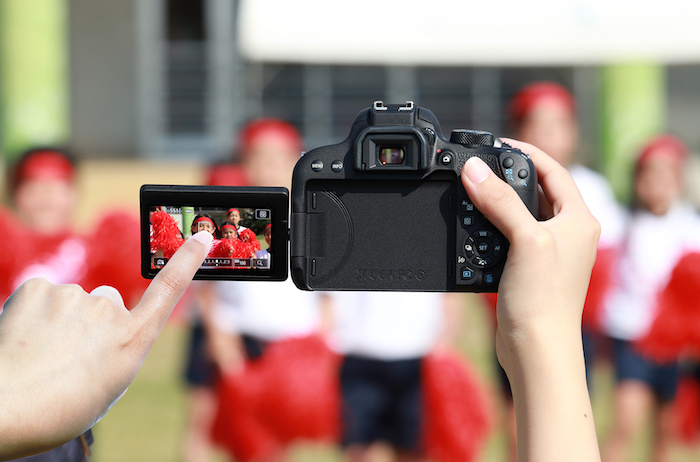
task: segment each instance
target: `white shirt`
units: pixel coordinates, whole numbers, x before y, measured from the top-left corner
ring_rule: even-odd
[[[419,358],[425,356],[435,345],[444,323],[443,294],[437,293],[393,292],[336,292],[331,295],[333,301],[335,318],[335,330],[332,345],[334,349],[343,354],[353,354],[374,359],[391,360]]]
[[[675,266],[684,254],[691,251],[700,251],[700,218],[692,208],[685,204],[675,204],[665,216],[657,216],[645,211],[638,211],[631,215],[628,223],[628,235],[623,248],[623,252],[614,276],[613,288],[604,301],[603,326],[609,336],[626,340],[639,339],[647,333],[656,316],[657,296],[666,285]]]
[[[625,213],[619,205],[607,180],[604,176],[582,165],[574,164],[567,169],[575,182],[589,210],[601,225],[601,235],[599,241],[599,247],[612,247],[618,245],[622,239],[624,231]]]
[[[217,327],[229,333],[246,334],[270,341],[305,336],[317,331],[320,325],[321,318],[318,293],[298,290],[291,279],[281,282],[258,282],[218,281],[213,283],[217,301],[213,308],[213,318]]]

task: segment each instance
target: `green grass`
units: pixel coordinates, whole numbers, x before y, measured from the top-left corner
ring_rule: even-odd
[[[186,326],[176,323],[168,323],[145,362],[142,369],[121,401],[114,406],[94,430],[93,462],[177,462],[183,460],[180,456],[186,416],[186,396],[181,377],[182,362],[187,331]],[[469,357],[492,389],[494,397],[498,397],[494,377],[493,341],[490,321],[474,296],[465,296],[466,305],[463,311],[462,329],[457,347]],[[612,385],[610,368],[604,365],[597,369],[594,381],[593,405],[599,437],[603,441],[611,423],[612,397]],[[335,448],[301,445],[292,449],[292,462],[339,462],[343,459]],[[507,462],[506,438],[503,431],[498,427],[484,449],[480,462]],[[669,462],[688,462],[700,460],[700,448],[690,448],[676,445]],[[639,435],[631,461],[647,461],[650,433],[646,430]],[[219,454],[212,462],[227,460]]]

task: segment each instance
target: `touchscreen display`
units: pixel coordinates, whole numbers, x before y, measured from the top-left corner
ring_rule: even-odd
[[[264,280],[281,281],[286,279],[288,272],[288,218],[289,194],[286,188],[227,187],[219,186],[143,185],[141,189],[141,269],[144,277],[151,278],[164,268],[179,248],[197,232],[204,231],[213,234],[213,242],[210,251],[195,275],[194,279],[227,280]]]
[[[211,251],[201,266],[202,270],[221,269],[248,271],[271,269],[272,210],[264,208],[234,207],[228,208],[166,205],[164,206],[151,206],[149,210],[150,226],[151,269],[159,269],[165,266],[178,242],[183,242],[197,232],[206,231],[213,235],[214,239]]]

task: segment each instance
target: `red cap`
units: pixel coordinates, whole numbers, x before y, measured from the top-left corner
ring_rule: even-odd
[[[240,216],[240,212],[239,209],[235,208],[230,208],[227,212],[227,217],[231,212],[235,211],[239,213]]]
[[[265,229],[271,228],[271,223],[268,223],[265,227]]]
[[[522,123],[527,115],[541,102],[547,100],[554,100],[562,103],[570,111],[571,115],[575,115],[576,111],[576,103],[571,93],[564,87],[556,83],[544,81],[530,84],[519,91],[512,99],[508,108],[508,115],[510,123],[515,127],[519,127]]]
[[[72,163],[66,155],[59,151],[48,149],[40,149],[42,150],[29,151],[19,162],[15,171],[14,180],[14,186],[15,188],[25,181],[30,180],[51,180],[55,179],[73,182],[75,175],[75,169]]]
[[[666,134],[662,134],[651,139],[642,149],[637,159],[636,164],[637,169],[644,163],[651,159],[660,158],[665,158],[677,162],[679,166],[683,164],[689,151],[686,145],[679,139],[672,135]]]
[[[255,143],[261,138],[268,135],[275,135],[284,139],[290,143],[293,147],[294,152],[300,153],[302,149],[302,140],[298,131],[289,123],[282,120],[271,118],[262,118],[250,122],[244,126],[239,135],[239,145],[241,156],[245,157]]]

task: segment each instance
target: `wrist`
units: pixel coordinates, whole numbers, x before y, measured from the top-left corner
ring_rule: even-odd
[[[509,378],[515,404],[518,439],[519,460],[570,460],[573,448],[578,448],[577,460],[597,460],[597,443],[591,406],[587,388],[580,327],[547,322],[532,323],[515,331],[498,329],[497,344],[499,358]],[[537,454],[551,454],[553,458],[541,459]]]
[[[581,321],[583,302],[583,297],[574,299],[570,296],[559,296],[556,291],[551,291],[549,297],[527,297],[523,303],[524,296],[510,297],[506,294],[498,299],[497,320],[497,326],[502,349],[504,354],[518,362],[543,359],[549,355],[555,355],[564,346],[581,350]]]

